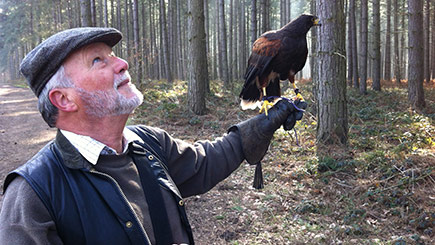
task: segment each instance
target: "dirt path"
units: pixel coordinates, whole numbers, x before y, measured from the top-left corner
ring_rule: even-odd
[[[0,174],[1,190],[3,187],[3,181],[8,172],[23,164],[42,148],[43,146],[55,136],[56,130],[49,128],[40,115],[37,109],[37,102],[36,98],[30,89],[16,87],[5,84],[0,84]],[[2,202],[2,196],[0,196],[0,209]]]

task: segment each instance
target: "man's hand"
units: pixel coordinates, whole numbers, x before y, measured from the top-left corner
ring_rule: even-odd
[[[293,128],[297,121],[302,119],[304,111],[307,107],[307,103],[305,101],[297,100],[296,100],[293,107],[295,107],[296,105],[295,111],[288,116],[283,126],[284,128],[284,130],[290,130]],[[303,110],[298,110],[297,108],[301,109]]]
[[[230,128],[229,131],[238,130],[240,134],[241,138],[243,151],[246,159],[250,164],[255,164],[261,161],[267,150],[274,133],[277,129],[284,125],[284,129],[289,130],[293,128],[297,120],[302,119],[303,111],[299,110],[308,107],[305,101],[296,100],[294,104],[284,98],[275,104],[268,112],[268,117],[264,114],[260,114],[252,118],[242,122]]]

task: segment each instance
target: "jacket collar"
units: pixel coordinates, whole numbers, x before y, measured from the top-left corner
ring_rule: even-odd
[[[54,141],[55,148],[59,151],[55,154],[60,154],[62,160],[61,161],[66,167],[74,169],[82,169],[84,168],[89,170],[92,166],[91,163],[86,160],[79,152],[58,129],[56,137]]]

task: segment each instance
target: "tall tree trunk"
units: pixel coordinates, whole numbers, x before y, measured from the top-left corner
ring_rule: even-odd
[[[66,10],[68,18],[69,28],[73,28],[74,27],[73,12],[71,4],[71,1],[68,1],[67,4],[67,8]]]
[[[423,66],[424,64],[424,58],[423,48],[424,42],[423,37],[421,34],[421,30],[423,30],[423,2],[420,0],[408,0],[408,14],[409,18],[408,23],[408,45],[409,47],[408,52],[409,56],[408,71],[408,98],[411,105],[414,109],[418,110],[422,110],[425,106],[424,92],[423,88],[424,70]]]
[[[126,45],[125,47],[127,52],[127,56],[125,57],[130,63],[131,53],[130,42],[131,42],[130,38],[130,34],[129,15],[129,0],[125,0],[124,3],[125,3],[124,7],[124,18],[123,20],[125,25],[124,36]]]
[[[182,81],[187,79],[187,60],[185,57],[187,52],[185,47],[188,46],[186,38],[183,38],[187,35],[185,29],[186,24],[187,26],[187,21],[182,21],[182,14],[180,13],[184,13],[184,10],[182,10],[182,5],[181,1],[177,1],[177,7],[178,15],[177,13],[178,18],[177,33],[178,37],[184,37],[180,39],[179,44],[180,48],[177,49],[179,60],[180,58],[180,63],[181,63],[179,67]],[[207,79],[206,89],[208,93],[209,91],[209,83]]]
[[[348,81],[350,88],[353,84],[353,60],[352,53],[353,55],[352,48],[352,37],[350,25],[350,11],[347,9],[349,9],[348,2],[349,1],[345,0],[345,14],[346,12],[348,17],[347,34],[347,40],[346,45],[347,53],[346,51],[347,59],[347,83]]]
[[[318,60],[317,53],[317,46],[318,28],[311,28],[311,53],[310,62],[311,76],[313,83],[312,87],[313,91],[312,93],[314,98],[313,99],[316,106],[317,98],[317,88],[316,84],[318,83],[317,58]],[[310,2],[310,6],[311,12],[313,15],[317,15],[316,4],[316,0],[311,0]],[[289,84],[288,80],[286,80],[283,84],[283,88],[288,88]],[[317,110],[317,108],[315,108],[315,113]]]
[[[206,41],[206,50],[208,65],[209,66],[208,68],[210,72],[209,76],[213,76],[212,67],[209,67],[213,65],[212,63],[211,46],[212,41],[210,35],[210,21],[209,4],[209,0],[204,0],[204,9],[205,21]],[[206,86],[206,91],[208,95],[210,92],[210,90],[209,81]]]
[[[110,4],[111,8],[111,15],[110,26],[113,26],[111,27],[115,26],[115,11],[114,0],[110,0],[111,6]]]
[[[432,37],[431,48],[432,46],[431,55],[431,75],[432,79],[435,79],[435,0],[433,0],[432,3],[432,13],[433,13],[431,33],[432,33]]]
[[[29,22],[30,40],[30,45],[32,48],[35,47],[36,42],[35,41],[35,40],[34,21],[34,7],[35,3],[33,1],[31,2],[30,3],[30,10],[29,8],[30,16]]]
[[[253,44],[257,38],[257,4],[257,0],[251,0],[251,44]]]
[[[103,13],[104,27],[109,27],[108,14],[108,5],[107,0],[103,0]],[[113,9],[113,4],[112,7]]]
[[[285,4],[286,0],[281,0],[279,1],[280,3],[279,13],[280,15],[280,26],[284,26],[285,24],[285,17],[286,19],[285,15],[286,13],[285,10],[286,12]]]
[[[217,75],[218,79],[222,79],[223,74],[222,67],[222,63],[223,63],[222,59],[222,55],[220,52],[220,44],[221,46],[220,39],[221,35],[220,20],[220,0],[216,0],[218,1],[215,1],[216,5],[216,12],[215,10],[216,16],[215,20],[216,28],[216,37],[215,39],[216,43],[215,50],[215,54],[217,57],[217,64],[216,62],[217,70]]]
[[[202,115],[206,113],[205,96],[205,86],[208,79],[206,48],[206,43],[205,38],[206,38],[204,26],[204,5],[202,0],[188,0],[188,22],[189,58],[189,70],[188,97],[189,108],[197,115]]]
[[[105,3],[107,6],[107,0],[98,0],[98,3],[96,7],[98,7],[98,12],[97,10],[98,16],[98,22],[96,26],[103,27],[105,26],[104,17],[105,11],[104,7]]]
[[[401,28],[402,32],[400,42],[401,49],[400,52],[400,62],[401,66],[402,76],[404,76],[404,79],[407,79],[407,65],[406,67],[407,61],[407,53],[408,53],[406,49],[406,32],[405,34],[406,26],[406,19],[405,21],[406,13],[406,2],[407,1],[403,0],[401,10],[402,8],[401,15]]]
[[[212,21],[213,25],[212,29],[215,30],[214,33],[212,40],[212,45],[213,49],[212,54],[212,59],[213,63],[211,67],[212,67],[212,75],[213,79],[218,79],[220,75],[221,71],[220,72],[221,67],[219,67],[219,62],[220,57],[217,50],[218,50],[218,44],[217,44],[219,28],[219,20],[218,22],[219,16],[218,18],[219,6],[218,8],[219,2],[215,0],[214,4],[215,10],[213,14],[213,20],[215,21]]]
[[[150,57],[149,48],[149,34],[147,30],[147,21],[148,19],[146,15],[147,15],[145,3],[146,2],[142,1],[141,6],[142,25],[141,26],[142,30],[142,34],[141,38],[142,42],[142,54],[143,74],[143,78],[150,78],[149,61],[149,55]]]
[[[152,1],[149,8],[148,9],[149,18],[150,22],[149,28],[150,38],[150,58],[151,72],[150,76],[153,80],[154,79],[158,78],[158,66],[157,49],[157,45],[156,43],[157,39],[156,35],[155,14],[154,16],[155,10],[155,5],[153,1]]]
[[[133,24],[134,44],[134,61],[136,73],[136,83],[139,84],[142,82],[142,51],[139,39],[140,32],[139,27],[139,12],[138,8],[139,8],[138,4],[138,0],[133,0]]]
[[[91,24],[92,22],[91,26],[97,26],[96,23],[96,15],[97,15],[96,11],[96,7],[95,0],[90,0],[91,16]]]
[[[229,43],[228,44],[228,54],[229,66],[228,64],[229,72],[229,81],[231,81],[232,82],[234,78],[234,71],[233,67],[234,61],[234,56],[232,46],[233,48],[233,28],[232,28],[234,25],[234,10],[233,12],[234,6],[234,0],[230,0],[230,7],[229,22],[228,35],[228,39]]]
[[[230,85],[229,81],[228,66],[227,51],[226,32],[225,15],[224,6],[225,8],[224,2],[226,1],[222,0],[219,0],[219,29],[220,27],[219,36],[219,52],[222,56],[221,64],[222,68],[222,77],[221,77],[224,82],[225,85],[228,86]]]
[[[318,121],[317,130],[318,150],[327,145],[347,145],[348,135],[348,122],[346,92],[346,71],[342,68],[346,66],[345,55],[346,50],[345,43],[345,23],[344,0],[316,0],[316,8],[317,14],[322,21],[322,25],[319,29],[317,40],[318,40],[318,50],[317,54],[318,60],[317,64],[318,68],[318,76],[319,80],[317,86],[317,108],[318,106],[317,117]],[[322,154],[321,150],[317,152]]]
[[[119,31],[123,32],[123,30],[121,20],[122,19],[121,12],[121,0],[117,0],[116,9],[116,19],[117,27]],[[117,45],[118,56],[123,57],[123,43],[126,41],[122,40],[121,40],[119,45]]]
[[[394,70],[394,77],[396,81],[396,83],[400,83],[401,81],[401,62],[400,57],[399,36],[399,14],[401,10],[400,10],[398,2],[401,0],[393,0],[394,11],[393,20],[394,36],[393,34],[394,50],[394,60],[393,64]]]
[[[232,62],[233,69],[233,73],[235,77],[236,80],[242,78],[242,75],[238,65],[239,63],[240,55],[239,57],[238,41],[239,43],[238,37],[237,26],[240,24],[238,20],[238,14],[237,16],[238,11],[239,1],[235,1],[233,6],[235,10],[234,12],[233,23],[232,29],[234,29],[233,34],[233,44],[229,47],[232,49],[233,57],[233,64]]]
[[[168,1],[168,13],[167,15],[168,19],[167,24],[168,22],[168,46],[170,59],[169,57],[171,71],[173,71],[173,77],[178,78],[179,74],[178,75],[177,62],[174,62],[178,59],[176,56],[177,39],[175,34],[176,30],[176,20],[177,16],[176,9],[176,1],[172,0]]]
[[[171,83],[173,82],[172,71],[171,72],[170,61],[169,48],[168,39],[168,35],[166,17],[166,11],[165,0],[160,0],[160,17],[161,33],[163,49],[163,56],[164,60],[165,74],[168,82]]]
[[[80,0],[80,4],[81,22],[81,26],[87,27],[88,26],[92,26],[92,22],[91,9],[90,0]]]
[[[385,49],[384,68],[384,80],[390,81],[391,79],[391,0],[387,0],[386,9],[386,22],[385,43]]]
[[[359,90],[361,94],[367,94],[367,66],[368,44],[368,4],[367,0],[361,0],[361,23],[360,36],[361,40],[360,57],[360,83]]]
[[[430,56],[431,52],[430,41],[430,17],[431,13],[430,8],[430,1],[432,0],[425,0],[425,7],[426,5],[424,12],[424,80],[427,82],[431,81],[430,80]]]
[[[355,13],[356,12],[355,1],[356,0],[350,0],[349,5],[349,17],[351,39],[352,65],[353,66],[352,70],[353,86],[354,88],[358,89],[359,85],[358,63],[357,34],[357,29]]]
[[[269,19],[267,7],[268,5],[268,0],[261,0],[261,8],[260,6],[261,12],[261,24],[262,30],[261,28],[261,33],[263,33],[271,29],[269,27],[268,24],[268,19]]]
[[[381,55],[380,50],[381,46],[380,39],[380,0],[373,0],[373,74],[372,78],[373,78],[372,88],[377,91],[381,90],[380,76],[381,78]]]
[[[247,42],[246,35],[246,18],[244,18],[245,14],[245,8],[243,4],[239,4],[239,25],[239,55],[240,53],[239,60],[239,71],[244,71],[246,67],[247,61],[247,52],[248,54],[250,48]]]

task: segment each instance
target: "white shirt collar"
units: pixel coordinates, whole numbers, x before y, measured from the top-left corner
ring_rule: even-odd
[[[64,130],[60,130],[61,132],[68,140],[79,152],[84,158],[95,166],[101,153],[105,147],[114,152],[116,152],[115,150],[100,142],[88,136],[81,135],[68,131]],[[123,146],[124,148],[122,153],[126,152],[128,148],[128,144],[136,140],[143,142],[141,138],[138,135],[127,128],[124,128],[123,133]]]

